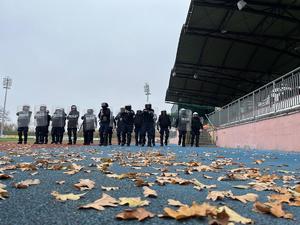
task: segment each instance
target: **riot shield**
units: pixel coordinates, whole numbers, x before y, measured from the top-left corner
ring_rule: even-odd
[[[187,109],[180,109],[179,111],[178,126],[178,130],[186,131],[190,131],[191,129],[192,112],[191,110]]]
[[[88,109],[86,114],[84,115],[83,126],[84,130],[94,130],[96,127],[97,118],[96,117],[93,110],[92,109]]]
[[[65,127],[65,124],[66,116],[65,112],[63,108],[57,108],[53,114],[51,120],[52,118],[52,127]]]
[[[68,128],[77,128],[78,124],[78,120],[80,116],[79,109],[78,110],[77,106],[73,105],[69,107],[70,110],[67,116],[68,124]]]
[[[114,115],[113,110],[114,109],[110,108],[110,120],[109,127],[112,127],[113,129],[114,125]]]
[[[35,124],[37,126],[47,126],[48,124],[48,115],[49,113],[47,109],[46,105],[40,105],[35,107],[35,116],[34,114]]]
[[[28,105],[24,105],[20,108],[18,108],[17,117],[18,117],[17,120],[18,127],[29,127],[30,121],[32,114],[32,112],[30,110],[30,106]]]

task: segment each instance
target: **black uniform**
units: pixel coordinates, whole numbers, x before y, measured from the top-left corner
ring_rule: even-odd
[[[133,131],[134,121],[134,117],[135,113],[134,112],[131,108],[131,106],[125,106],[125,112],[121,114],[121,116],[123,119],[124,127],[123,125],[122,136],[122,145],[123,147],[126,143],[129,147],[131,143],[131,136]]]
[[[195,145],[194,144],[195,139],[196,139],[195,146],[198,147],[199,147],[199,141],[200,133],[200,129],[203,129],[203,126],[201,122],[201,118],[199,116],[195,116],[192,118],[191,127],[191,146]]]
[[[125,108],[121,108],[120,112],[118,114],[115,118],[117,129],[117,133],[118,145],[120,145],[121,144],[122,130],[124,130],[123,125],[124,127],[123,119],[121,115],[124,111],[125,113]]]
[[[76,108],[77,107],[72,106],[68,116],[67,115],[68,123],[67,127],[69,142],[68,144],[76,144],[77,138],[77,129],[78,125],[79,113]],[[73,142],[72,139],[72,135],[73,137]]]
[[[134,127],[135,137],[135,143],[137,147],[140,144],[142,144],[141,139],[142,139],[141,136],[141,131],[143,123],[143,117],[142,112],[141,110],[137,110],[137,112],[134,118],[134,125],[135,129]]]
[[[49,127],[50,126],[51,116],[49,115],[49,111],[47,111],[47,126],[44,127],[43,132],[43,138],[44,144],[48,144]]]
[[[169,115],[167,115],[166,111],[162,111],[160,116],[159,117],[157,126],[159,127],[160,137],[160,142],[161,146],[166,145],[168,144],[169,132],[170,127],[171,129],[171,119]],[[165,141],[164,139],[165,136]]]
[[[112,111],[111,113],[110,122],[108,132],[108,144],[111,145],[112,145],[112,139],[113,131],[113,127],[116,126],[116,122],[114,116],[112,116]]]
[[[153,145],[151,145],[153,138],[153,133],[156,131],[153,131],[154,127],[154,110],[152,109],[150,104],[146,104],[146,106],[142,113],[143,120],[142,131],[142,146],[144,146],[146,142],[146,134],[147,136],[148,143],[146,144],[150,147]]]
[[[102,145],[107,146],[108,142],[108,135],[110,120],[110,113],[111,113],[107,103],[102,103],[102,108],[99,113],[98,116],[98,117],[100,121],[100,126],[99,131],[100,141],[99,145],[102,146]]]

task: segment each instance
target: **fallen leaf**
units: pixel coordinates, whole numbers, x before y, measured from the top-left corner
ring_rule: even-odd
[[[94,188],[95,186],[95,182],[89,179],[81,179],[80,178],[79,183],[74,184],[74,188],[75,187],[81,191],[88,190],[90,190]]]
[[[93,202],[79,207],[81,209],[88,209],[90,208],[95,209],[101,211],[105,209],[104,207],[107,206],[116,207],[118,202],[116,199],[107,194],[103,193],[101,198]]]
[[[144,191],[143,193],[145,197],[157,197],[157,192],[155,190],[151,189],[148,187],[144,187],[146,186],[143,187]]]
[[[242,216],[237,213],[228,207],[226,206],[221,206],[223,207],[219,207],[217,210],[218,213],[223,213],[225,212],[229,217],[228,221],[229,220],[231,222],[245,224],[253,224],[254,222],[254,221],[248,218]]]
[[[149,205],[150,202],[147,200],[141,200],[141,198],[139,197],[133,197],[129,198],[123,197],[124,198],[119,198],[120,202],[119,203],[120,205],[124,205],[128,204],[130,208],[131,207],[137,207],[142,206]]]
[[[204,203],[200,205],[194,202],[193,203],[191,207],[190,207],[186,205],[181,206],[179,209],[175,210],[174,210],[170,208],[164,208],[164,216],[167,217],[169,217],[178,220],[195,217],[200,217],[213,216],[217,215],[216,207],[212,206],[207,203]]]
[[[249,189],[249,186],[247,185],[237,185],[232,187],[235,187],[233,188],[242,189]]]
[[[210,191],[206,199],[214,201],[224,199],[226,197],[234,196],[233,195],[231,191]]]
[[[258,196],[257,194],[250,193],[246,193],[248,194],[237,196],[230,196],[231,199],[235,199],[240,201],[244,203],[251,202],[255,202],[257,200]]]
[[[276,217],[281,218],[292,219],[293,217],[294,216],[290,213],[285,212],[282,208],[282,204],[279,202],[274,202],[270,203],[270,202],[267,203],[255,202],[253,206],[254,206],[254,211],[262,213],[271,214],[275,216]]]
[[[179,201],[171,199],[168,199],[168,205],[175,206],[183,206],[184,204]]]
[[[151,218],[155,216],[154,214],[150,212],[143,208],[139,208],[135,209],[129,209],[125,210],[122,212],[116,215],[116,218],[125,220],[136,219],[139,221],[141,221],[147,218]]]
[[[8,191],[0,187],[0,199],[4,200],[4,199],[8,197],[9,193],[8,195]]]
[[[65,183],[65,181],[63,180],[61,181],[56,181],[56,185],[57,184],[61,185]]]
[[[0,179],[9,179],[13,178],[13,176],[6,174],[0,174]]]
[[[19,189],[25,189],[32,185],[35,185],[40,184],[40,180],[38,179],[30,179],[26,180],[19,182],[15,184],[14,183],[14,187],[18,188]]]
[[[55,191],[54,191],[50,194],[56,198],[56,200],[64,201],[69,200],[79,200],[82,196],[86,194],[87,193],[79,194],[75,194],[71,193],[67,194],[61,194]]]
[[[107,187],[101,186],[101,189],[105,191],[119,190],[118,189],[120,188],[118,187]]]

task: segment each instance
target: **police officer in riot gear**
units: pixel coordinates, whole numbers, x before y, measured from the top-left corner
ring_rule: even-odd
[[[123,117],[124,128],[122,132],[122,145],[123,147],[126,143],[129,147],[131,143],[131,138],[133,130],[134,122],[134,116],[135,114],[133,110],[132,109],[131,105],[126,105],[125,108],[125,112],[121,114],[122,119]]]
[[[39,111],[37,111],[34,117],[34,118],[36,121],[36,128],[35,130],[36,140],[34,144],[44,144],[45,139],[47,134],[48,124],[48,116],[49,114],[45,105],[41,105]]]
[[[196,139],[195,146],[198,147],[199,147],[199,140],[200,134],[200,130],[203,130],[203,125],[199,116],[197,112],[194,112],[193,115],[191,123],[191,146],[195,145],[194,144],[195,139]]]
[[[142,131],[142,146],[144,146],[146,142],[146,134],[147,136],[147,146],[151,147],[153,145],[151,145],[153,138],[153,133],[156,131],[153,131],[154,127],[154,111],[151,104],[147,104],[146,103],[145,108],[142,113],[143,120]]]
[[[155,136],[156,132],[155,134],[156,128],[155,130],[157,123],[157,119],[158,119],[156,114],[154,112],[153,122],[154,120],[153,124],[153,128],[150,130],[152,130],[152,134],[151,137],[152,135],[152,139],[151,142],[152,140],[152,145],[155,146]]]
[[[120,111],[115,118],[117,129],[116,128],[117,132],[118,145],[122,145],[121,144],[122,131],[124,130],[124,124],[123,120],[122,115],[125,111],[125,108],[121,107],[123,108],[120,108]]]
[[[84,145],[90,145],[92,142],[93,144],[93,138],[94,132],[97,127],[97,118],[94,114],[94,113],[93,109],[88,109],[86,114],[80,118],[83,120],[83,131],[84,141]]]
[[[67,117],[68,123],[67,127],[68,135],[69,142],[68,143],[69,145],[76,144],[77,138],[77,131],[79,115],[80,115],[79,111],[77,109],[76,105],[72,105],[71,107],[71,111],[69,113]],[[73,139],[72,141],[72,137],[73,135]]]
[[[52,140],[51,144],[62,144],[63,139],[63,135],[65,131],[65,127],[66,115],[64,111],[64,109],[58,108],[60,109],[56,109],[51,119],[52,121],[52,130],[51,132],[52,136]]]
[[[112,112],[111,110],[110,116],[110,120],[108,132],[108,144],[111,145],[112,145],[112,141],[113,129],[115,125],[116,127],[116,122]]]
[[[186,137],[187,131],[190,131],[191,125],[191,115],[190,110],[184,109],[185,108],[181,109],[180,108],[179,114],[179,118],[177,118],[176,123],[176,127],[178,130],[179,134],[179,138],[178,145],[181,145],[182,143],[182,147],[185,147],[186,143]]]
[[[107,146],[108,142],[108,135],[110,120],[110,113],[111,113],[107,103],[102,103],[101,105],[102,109],[100,111],[98,115],[98,117],[100,121],[99,135],[100,137],[100,146]]]
[[[140,143],[141,145],[141,131],[143,123],[143,119],[142,110],[137,110],[136,114],[134,118],[134,125],[135,129],[134,127],[135,137],[135,144],[137,147]]]
[[[166,146],[168,143],[169,134],[169,130],[171,127],[171,119],[170,117],[165,110],[162,110],[160,115],[158,121],[157,127],[160,133],[160,144],[162,147],[165,143]]]
[[[16,114],[18,117],[17,121],[18,125],[18,135],[19,139],[18,144],[22,144],[23,140],[22,136],[24,135],[24,144],[27,144],[28,130],[29,125],[32,113],[30,110],[30,106],[26,105],[25,104],[22,108],[22,111],[16,113]]]
[[[44,133],[45,131],[44,136],[44,144],[48,144],[48,141],[49,129],[51,118],[51,116],[49,114],[49,110],[46,110],[47,114],[47,125],[44,130],[45,130]]]

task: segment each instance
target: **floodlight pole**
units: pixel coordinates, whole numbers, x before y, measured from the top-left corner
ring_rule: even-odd
[[[144,88],[145,96],[146,94],[147,104],[149,101],[149,95],[151,95],[150,91],[150,87],[148,83],[145,83]]]
[[[12,85],[12,79],[8,77],[4,77],[3,80],[3,88],[5,89],[5,93],[4,104],[2,114],[2,119],[0,133],[0,137],[3,137],[4,124],[5,120],[6,105],[7,99],[7,93],[8,89],[10,89]]]

